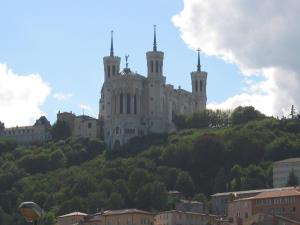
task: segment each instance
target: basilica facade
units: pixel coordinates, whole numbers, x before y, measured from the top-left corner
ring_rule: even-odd
[[[147,74],[146,76],[133,72],[129,69],[126,56],[126,68],[120,71],[120,66],[121,58],[114,55],[113,40],[111,36],[111,44],[110,55],[103,58],[104,68],[104,82],[101,91],[101,97],[99,103],[99,116],[102,126],[102,134],[107,145],[110,148],[124,144],[133,137],[146,135],[152,133],[168,133],[176,130],[175,126],[172,121],[174,114],[182,114],[191,113],[205,109],[207,99],[206,95],[207,73],[201,70],[199,50],[198,53],[198,62],[196,71],[191,72],[191,76],[192,92],[187,91],[180,88],[176,89],[171,85],[166,83],[166,78],[163,72],[163,68],[164,52],[157,50],[156,35],[156,31],[154,28],[154,35],[153,50],[146,52],[147,66]]]

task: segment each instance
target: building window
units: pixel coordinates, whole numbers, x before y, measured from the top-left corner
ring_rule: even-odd
[[[137,114],[137,97],[135,93],[134,98],[134,114]]]
[[[127,95],[127,114],[130,114],[131,108],[130,110],[131,102],[131,97],[129,93]]]
[[[115,99],[117,99],[115,95],[114,97],[114,113],[116,113],[117,107],[117,100]]]
[[[116,73],[116,68],[114,64],[112,67],[112,75],[114,76]]]
[[[203,83],[201,79],[200,81],[200,89],[201,93],[203,89]]]
[[[198,83],[199,82],[195,81],[195,91],[198,92]]]
[[[152,60],[151,59],[150,65],[151,69],[151,73],[153,73],[154,69],[154,64]]]
[[[160,62],[156,61],[156,71],[158,74],[159,70],[159,63]]]
[[[123,94],[120,94],[120,114],[124,113],[123,112]]]
[[[108,78],[110,77],[110,66],[108,64],[107,68]]]
[[[89,129],[92,128],[92,122],[91,124],[89,121],[88,126]]]

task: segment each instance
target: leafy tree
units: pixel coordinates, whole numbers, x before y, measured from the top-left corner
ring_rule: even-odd
[[[135,199],[136,205],[140,208],[147,210],[159,209],[157,210],[159,210],[164,208],[167,202],[166,195],[166,189],[164,184],[160,182],[155,182],[153,183],[149,183],[145,185],[138,189]]]
[[[299,185],[299,181],[297,176],[296,175],[294,171],[294,170],[293,168],[289,174],[288,179],[286,186],[295,186]]]
[[[214,185],[213,189],[214,193],[226,192],[227,190],[227,178],[226,173],[224,168],[221,168],[218,172],[216,176],[214,181]]]
[[[124,206],[124,200],[120,194],[116,192],[112,192],[112,194],[110,196],[108,203],[108,207],[112,209],[122,209]]]
[[[57,150],[50,154],[49,165],[50,168],[51,166],[51,169],[56,169],[64,167],[66,164],[66,158],[64,154],[61,150]]]
[[[46,213],[43,218],[43,225],[55,225],[56,221],[56,218],[54,213],[50,211],[51,212],[46,212]]]
[[[135,194],[138,189],[149,181],[149,176],[148,172],[145,169],[137,168],[130,173],[128,181],[128,186],[131,193],[131,195],[135,196]]]
[[[27,155],[21,158],[18,163],[20,167],[24,168],[27,172],[32,173],[43,173],[49,170],[49,155],[45,153],[39,153],[41,154],[33,155],[34,154]]]
[[[231,168],[230,173],[230,180],[231,178],[230,189],[233,191],[237,191],[242,189],[242,179],[243,175],[242,168],[238,165],[236,164]]]
[[[51,133],[53,140],[62,140],[67,138],[71,136],[71,129],[69,125],[66,121],[56,121],[56,123],[54,123],[51,129]]]
[[[98,188],[100,191],[106,193],[108,195],[110,195],[113,189],[113,184],[111,180],[106,178],[104,178],[99,185]]]
[[[230,117],[230,120],[233,125],[242,124],[244,124],[250,121],[264,118],[266,116],[259,111],[255,109],[253,106],[249,106],[241,107],[243,106],[238,106],[232,113]]]
[[[83,174],[79,174],[79,175],[73,182],[73,186],[71,190],[72,195],[74,196],[78,196],[87,197],[88,193],[93,192],[96,190],[96,183],[93,177],[85,173],[81,173]]]
[[[107,206],[108,198],[107,194],[104,192],[91,192],[93,193],[88,193],[87,199],[88,211],[89,213],[93,213],[99,211],[101,208],[105,208]]]
[[[193,181],[189,174],[186,172],[180,172],[178,176],[176,181],[176,185],[175,188],[179,191],[185,194],[186,197],[190,197],[193,196],[195,190],[195,186]]]
[[[205,205],[208,201],[208,199],[205,194],[201,193],[198,193],[194,195],[193,199],[194,201],[198,201],[204,203]]]

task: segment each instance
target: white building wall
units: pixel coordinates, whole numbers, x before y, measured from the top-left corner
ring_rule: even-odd
[[[291,159],[288,159],[276,162],[273,165],[273,187],[285,187],[288,181],[289,174],[290,174],[293,169],[295,173],[295,174],[298,178],[299,181],[300,179],[300,158],[295,158]]]

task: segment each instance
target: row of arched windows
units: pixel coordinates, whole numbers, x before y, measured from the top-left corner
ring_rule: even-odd
[[[161,65],[157,59],[155,62],[151,60],[150,63],[150,71],[152,74],[155,70],[156,73],[162,72],[162,62]]]
[[[133,96],[133,110],[132,107],[131,101],[132,99],[132,95],[129,93],[126,94],[126,108],[124,111],[124,95],[121,93],[119,96],[119,113],[122,114],[125,112],[128,114],[134,113],[132,114],[137,114],[137,97],[135,93]],[[115,103],[116,105],[116,100]]]

